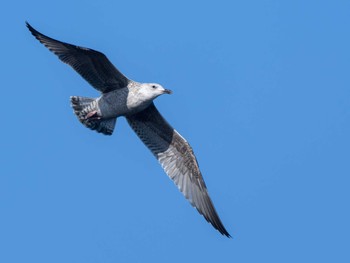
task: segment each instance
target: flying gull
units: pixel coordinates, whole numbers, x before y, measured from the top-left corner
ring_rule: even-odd
[[[171,94],[172,92],[155,83],[139,83],[129,79],[119,71],[114,66],[103,53],[87,48],[77,46],[55,40],[42,34],[33,28],[30,24],[26,22],[27,27],[34,36],[38,40],[57,56],[60,60],[69,65],[97,90],[102,94],[97,98],[91,98],[75,96],[70,97],[71,105],[80,122],[87,127],[100,133],[107,135],[112,135],[118,117],[124,116],[131,127],[158,160],[168,176],[172,179],[179,189],[189,201],[208,222],[223,235],[231,237],[223,225],[214,207],[209,195],[195,156],[190,145],[162,116],[154,105],[153,100],[163,94]]]

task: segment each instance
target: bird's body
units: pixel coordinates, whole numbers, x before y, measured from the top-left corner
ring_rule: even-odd
[[[147,86],[145,89],[144,85],[149,85],[157,87],[151,89],[155,89],[160,86],[157,84],[143,84],[132,81],[127,87],[108,92],[101,95],[97,100],[99,109],[102,115],[102,118],[113,118],[115,117],[132,115],[145,109],[151,104],[154,98],[164,93],[170,93],[170,91],[165,89],[159,88],[159,93],[154,91],[147,93]]]
[[[117,118],[121,116],[131,116],[146,109],[146,108],[150,106],[154,98],[165,93],[171,93],[170,91],[163,88],[158,84],[152,83],[140,83],[132,81],[129,81],[128,85],[122,88],[110,91],[106,93],[102,93],[100,97],[93,99],[74,96],[71,97],[71,103],[79,120],[87,127],[110,136],[114,129],[102,129],[105,123],[115,123]]]
[[[154,83],[140,83],[129,79],[117,70],[104,54],[94,50],[76,46],[52,39],[38,32],[27,23],[27,27],[36,38],[63,61],[72,67],[95,88],[101,92],[100,98],[89,98],[77,96],[71,96],[71,104],[80,122],[92,130],[108,135],[113,133],[117,118],[122,116],[126,118],[130,126],[158,160],[167,174],[174,182],[189,201],[205,218],[209,222],[222,234],[230,237],[217,214],[208,193],[195,156],[191,147],[185,139],[174,129],[168,123],[160,114],[152,101],[162,94],[171,94],[170,90],[164,89],[161,85]]]
[[[135,87],[133,88],[126,87],[124,88],[115,90],[102,95],[97,99],[99,111],[103,119],[104,118],[114,118],[127,115],[128,113],[137,111],[142,110],[139,105],[136,105],[134,97],[136,92],[137,92]]]

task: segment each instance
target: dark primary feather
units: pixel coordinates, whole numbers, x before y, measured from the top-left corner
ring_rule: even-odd
[[[180,190],[190,202],[205,218],[211,224],[222,234],[230,238],[230,236],[221,221],[216,211],[210,198],[204,181],[198,166],[196,158],[191,147],[185,139],[175,130],[174,130],[160,114],[153,103],[148,108],[141,112],[127,117],[128,122],[132,128],[143,142],[152,152],[156,157],[169,177],[173,180]]]
[[[72,67],[86,80],[95,88],[101,92],[106,93],[113,90],[126,87],[128,83],[128,79],[114,67],[114,66],[103,53],[90,49],[69,44],[53,39],[42,34],[36,30],[27,22],[26,23],[27,27],[35,37],[51,51],[58,56],[60,60]]]

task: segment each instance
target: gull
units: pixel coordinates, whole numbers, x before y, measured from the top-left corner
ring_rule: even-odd
[[[106,135],[112,135],[118,117],[125,117],[132,129],[158,160],[165,172],[173,181],[186,198],[208,222],[224,236],[231,237],[222,223],[213,205],[193,151],[189,144],[162,116],[154,105],[153,100],[163,94],[171,94],[172,91],[164,88],[158,83],[140,83],[129,79],[120,72],[108,59],[103,53],[95,50],[62,42],[49,37],[38,32],[26,21],[26,25],[34,37],[57,56],[60,60],[69,65],[92,86],[102,94],[99,98],[92,98],[74,96],[70,97],[71,105],[79,121],[88,128]]]

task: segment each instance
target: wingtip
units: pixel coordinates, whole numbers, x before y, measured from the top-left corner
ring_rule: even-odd
[[[226,236],[226,237],[231,239],[232,237],[226,230],[224,233],[220,233],[224,236]]]
[[[35,36],[37,32],[29,23],[28,21],[25,21],[26,26],[33,35]]]
[[[33,28],[32,27],[26,19],[25,23],[27,28],[29,29]]]
[[[222,224],[221,227],[218,227],[214,226],[222,235],[227,237],[228,238],[232,238],[232,237],[224,227]]]

